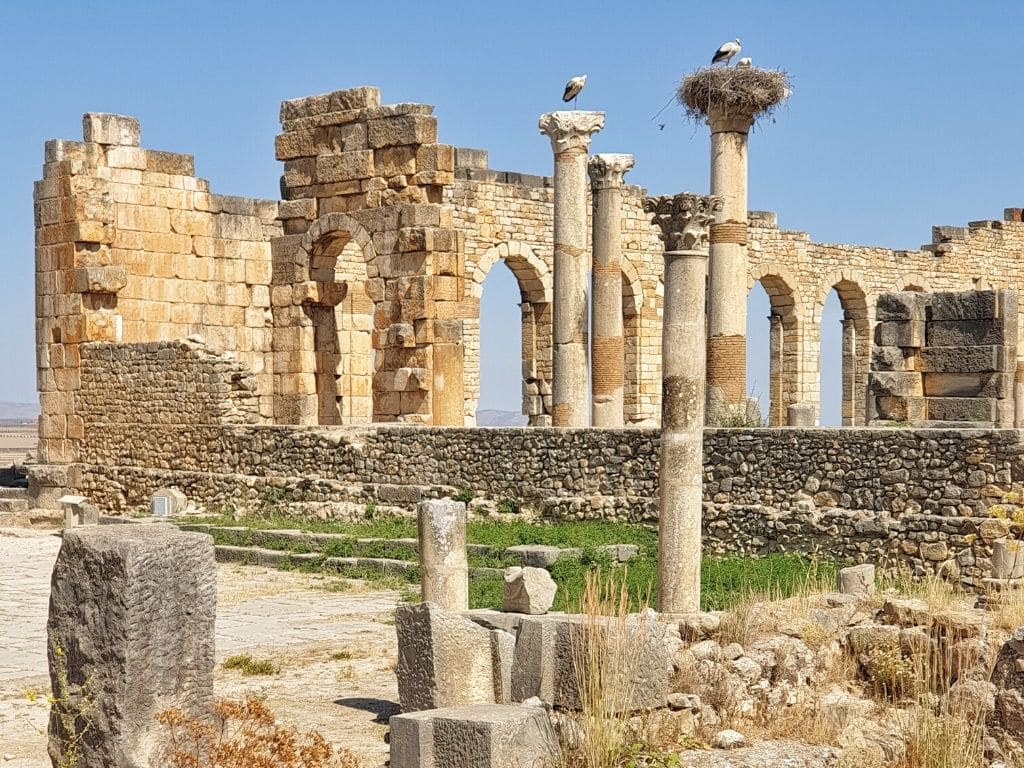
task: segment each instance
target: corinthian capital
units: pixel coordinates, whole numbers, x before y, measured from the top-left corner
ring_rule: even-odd
[[[592,134],[604,127],[605,112],[573,110],[545,113],[540,117],[539,124],[540,131],[550,137],[553,150],[556,155],[568,150],[577,149],[587,150]]]
[[[634,166],[634,156],[627,154],[620,154],[600,153],[591,157],[588,164],[588,170],[592,184],[595,189],[619,187],[623,184],[623,176]]]
[[[709,227],[715,216],[715,212],[722,208],[722,199],[717,196],[705,196],[688,193],[681,193],[673,196],[659,196],[646,198],[644,202],[644,210],[654,214],[652,222],[659,227],[661,238],[667,251],[698,250],[709,250]]]

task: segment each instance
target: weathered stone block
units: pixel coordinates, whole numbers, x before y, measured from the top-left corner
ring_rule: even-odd
[[[401,605],[396,609],[395,618],[398,643],[398,665],[396,670],[400,701],[404,712],[474,704],[495,702],[494,677],[490,631],[457,614],[447,612],[429,602],[415,605]]]
[[[798,402],[789,406],[787,410],[787,426],[794,427],[814,427],[816,423],[816,409],[814,404],[809,402]]]
[[[882,294],[878,297],[876,305],[876,320],[881,322],[890,321],[922,321],[926,320],[925,307],[926,303],[924,295],[918,292],[903,292]]]
[[[74,269],[72,279],[74,291],[80,293],[92,292],[97,293],[118,293],[127,283],[127,272],[125,268],[120,266],[82,266]]]
[[[376,149],[384,147],[412,144],[431,144],[437,142],[437,120],[434,116],[414,115],[398,115],[369,121],[367,125],[367,140],[370,147]]]
[[[880,346],[874,345],[872,349],[871,358],[871,366],[873,371],[909,371],[913,370],[915,355],[913,351],[895,346]]]
[[[328,95],[328,111],[333,112],[364,109],[380,107],[380,93],[379,88],[372,86],[360,86],[333,92]]]
[[[443,499],[426,499],[417,504],[418,537],[423,600],[450,611],[463,611],[468,609],[468,571],[466,541],[466,503]]]
[[[1000,291],[974,291],[935,293],[929,296],[928,320],[933,321],[983,320],[1016,315],[1016,291],[998,290]]]
[[[549,768],[556,764],[558,753],[557,740],[544,708],[518,705],[496,705],[460,707],[397,715],[390,719],[391,736],[390,764],[392,768]]]
[[[486,170],[488,167],[488,151],[483,149],[455,147],[455,168],[464,169],[475,169]]]
[[[172,517],[181,513],[185,510],[188,502],[185,494],[177,488],[160,488],[152,494],[150,501],[150,513],[156,517]]]
[[[321,184],[370,178],[375,172],[373,154],[370,150],[360,150],[319,156],[316,160],[316,181]]]
[[[554,602],[557,586],[548,571],[542,568],[516,566],[508,568],[504,572],[503,611],[536,615],[546,614]]]
[[[90,713],[89,737],[79,742],[79,768],[103,768],[154,765],[160,727],[153,719],[157,712],[174,706],[194,715],[205,714],[212,700],[216,582],[213,541],[208,535],[180,531],[167,525],[111,525],[67,531],[52,576],[48,632],[50,677],[55,692],[64,679],[74,695],[84,688],[102,704]],[[59,717],[51,717],[49,751],[56,764],[63,736]]]
[[[137,118],[128,116],[106,113],[88,112],[83,115],[83,137],[85,141],[108,145],[140,146],[140,124]]]
[[[999,318],[989,320],[957,320],[928,322],[926,330],[926,345],[931,346],[962,346],[1016,344],[1016,324],[1013,324],[1013,338],[1008,338],[1004,321]]]
[[[877,323],[875,330],[875,344],[881,346],[892,346],[904,348],[916,348],[924,346],[925,340],[925,323],[921,321],[889,321]]]
[[[997,404],[995,398],[945,397],[927,398],[928,420],[994,423],[998,419]]]
[[[923,395],[922,379],[921,374],[915,372],[893,371],[873,371],[869,377],[869,387],[872,393],[879,397],[887,395],[905,397],[915,397]]]
[[[876,398],[877,417],[884,420],[901,421],[920,421],[928,419],[927,400],[922,397],[904,397],[885,396]]]
[[[839,592],[843,594],[862,595],[867,595],[875,593],[875,566],[871,564],[861,564],[840,569],[837,575],[837,587]]]
[[[927,347],[919,352],[919,369],[923,372],[970,373],[996,372],[1007,370],[1006,366],[1015,356],[1015,348],[995,345],[967,347]]]
[[[988,389],[992,396],[998,396],[999,385],[1004,378],[1003,374],[949,373],[923,373],[924,394],[929,397],[976,397],[982,394],[982,389]]]
[[[563,550],[558,547],[547,545],[514,545],[507,548],[506,552],[516,557],[523,566],[542,568],[550,568],[563,554]]]
[[[579,684],[573,662],[573,648],[581,649],[588,643],[608,643],[610,649],[624,646],[630,648],[629,657],[620,668],[625,676],[632,680],[630,700],[624,705],[631,710],[664,706],[672,667],[672,659],[665,639],[666,625],[648,617],[629,616],[624,626],[617,625],[613,619],[595,619],[578,615],[553,615],[544,617],[524,618],[520,624],[512,673],[512,700],[520,701],[536,696],[553,705],[575,710],[580,706]]]

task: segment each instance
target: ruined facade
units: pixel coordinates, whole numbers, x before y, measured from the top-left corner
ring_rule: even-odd
[[[488,169],[486,152],[441,145],[431,107],[417,104],[382,106],[375,88],[359,88],[284,102],[275,153],[284,163],[281,201],[266,201],[213,194],[207,181],[195,177],[192,156],[140,148],[140,126],[133,118],[89,113],[84,120],[84,141],[48,141],[43,174],[35,189],[40,460],[54,464],[78,461],[95,406],[99,366],[83,367],[83,342],[141,345],[187,339],[213,356],[227,353],[238,392],[222,394],[231,418],[257,424],[354,425],[394,421],[441,426],[473,425],[479,394],[479,311],[484,279],[500,260],[511,269],[521,287],[523,406],[535,426],[552,423],[552,179]],[[1024,227],[1019,210],[1011,209],[1002,220],[934,229],[933,243],[918,251],[814,243],[802,232],[779,230],[774,214],[751,212],[748,224],[748,288],[760,280],[771,299],[770,424],[783,425],[789,404],[818,401],[820,320],[826,296],[835,287],[844,306],[843,413],[845,424],[864,424],[872,310],[878,294],[895,290],[951,290],[991,286],[1020,288],[1018,261],[1024,253]],[[625,425],[653,424],[659,411],[663,251],[660,204],[638,186],[624,185],[620,197],[624,379],[623,413]],[[139,418],[175,420],[174,400],[154,401],[147,390],[126,394],[150,406]],[[706,230],[690,226],[690,239],[707,239]],[[245,401],[245,408],[230,409],[231,397]]]

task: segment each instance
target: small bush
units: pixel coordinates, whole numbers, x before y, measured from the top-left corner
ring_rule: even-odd
[[[228,670],[236,670],[245,676],[277,675],[280,671],[280,668],[268,659],[256,659],[248,654],[238,654],[229,657],[224,660],[222,664],[222,668]]]
[[[470,489],[467,488],[460,491],[459,493],[452,497],[454,501],[462,502],[467,504],[472,501],[475,496],[474,492]]]

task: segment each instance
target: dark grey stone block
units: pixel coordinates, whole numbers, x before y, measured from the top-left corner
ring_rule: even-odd
[[[941,398],[927,398],[928,420],[947,421],[960,421],[990,423],[995,423],[998,417],[995,398],[971,398],[941,397]]]
[[[933,321],[928,323],[926,329],[926,346],[935,346],[1001,345],[1007,343],[1016,344],[1016,336],[1008,339],[1005,331],[1003,319],[992,319],[990,320],[973,320]]]
[[[937,320],[968,320],[991,319],[1003,316],[1001,309],[1006,296],[1000,296],[1001,291],[964,291],[960,292],[934,293],[929,295],[928,319],[932,321]]]
[[[924,346],[925,340],[925,323],[921,321],[902,321],[879,322],[875,328],[875,344],[881,346],[892,346],[906,348],[916,348]]]
[[[881,346],[875,345],[872,349],[871,368],[875,371],[908,371],[912,369],[915,358],[913,351],[909,349],[904,349],[897,346]]]
[[[891,395],[905,397],[918,397],[923,395],[922,378],[918,372],[894,371],[875,371],[870,374],[868,385],[872,393],[878,396]]]
[[[978,346],[928,347],[919,352],[919,370],[928,373],[975,373],[998,372],[1006,370],[1007,363],[1015,358],[1015,348],[995,345]]]
[[[924,295],[918,292],[902,292],[881,294],[878,298],[876,304],[876,320],[880,322],[889,321],[922,321],[926,320]]]

